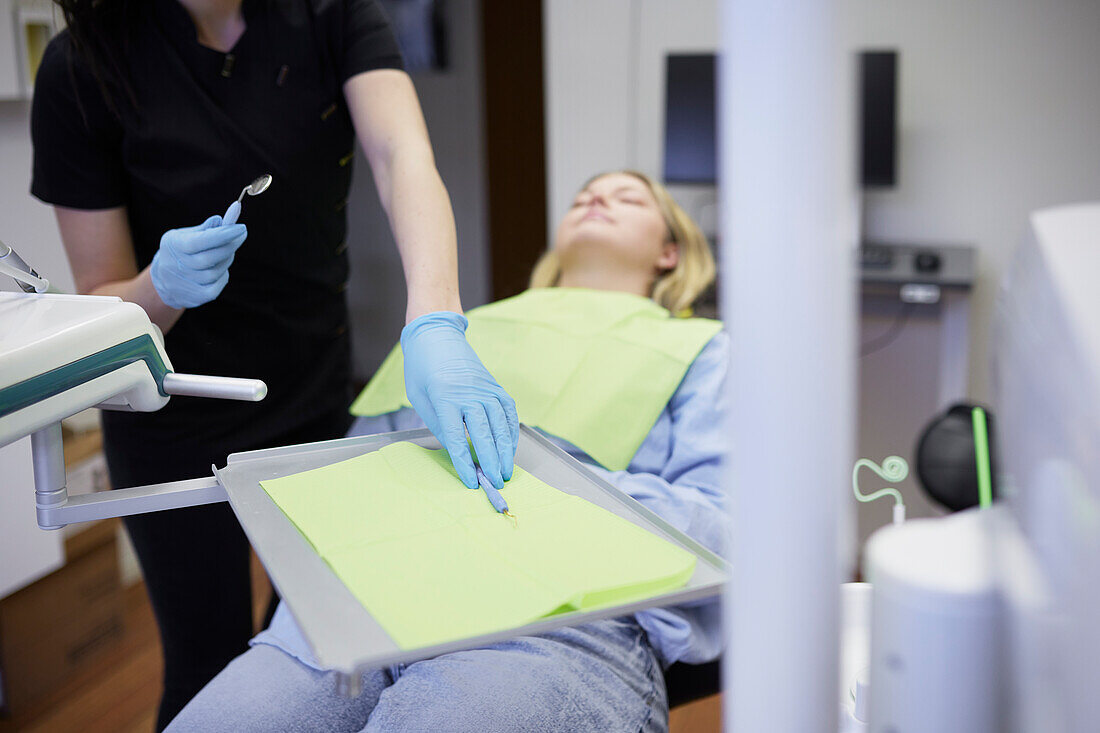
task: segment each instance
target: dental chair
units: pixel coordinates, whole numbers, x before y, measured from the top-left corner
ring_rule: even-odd
[[[670,709],[719,693],[721,689],[720,671],[721,659],[699,665],[680,663],[672,664],[664,673]]]

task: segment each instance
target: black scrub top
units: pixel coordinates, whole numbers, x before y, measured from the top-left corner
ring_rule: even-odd
[[[230,268],[228,285],[214,302],[186,310],[166,336],[166,350],[177,372],[263,378],[270,392],[261,404],[178,397],[156,413],[104,413],[112,433],[167,443],[198,438],[236,450],[267,444],[283,433],[349,403],[350,351],[345,293],[348,275],[345,205],[350,183],[355,134],[342,92],[342,83],[355,74],[379,68],[402,68],[402,59],[393,34],[376,0],[244,0],[245,32],[228,54],[198,45],[194,23],[176,0],[140,2],[136,23],[120,42],[137,106],[115,85],[115,114],[108,108],[90,71],[74,53],[67,31],[59,34],[47,47],[37,76],[31,122],[34,147],[32,194],[46,203],[80,210],[126,206],[139,270],[149,265],[165,230],[195,225],[225,210],[247,183],[267,172],[275,181],[263,195],[245,198],[241,218],[249,233]]]

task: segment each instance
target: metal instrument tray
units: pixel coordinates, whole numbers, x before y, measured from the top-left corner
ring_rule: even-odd
[[[725,579],[725,564],[723,560],[599,477],[526,424],[521,429],[515,463],[556,489],[581,497],[691,552],[697,559],[695,571],[687,584],[676,591],[613,607],[558,615],[516,628],[415,649],[401,649],[340,580],[264,490],[259,481],[286,476],[348,459],[401,440],[436,450],[441,446],[427,428],[232,454],[223,469],[214,468],[215,476],[227,493],[230,504],[279,593],[297,621],[318,662],[341,675],[340,687],[351,693],[357,692],[359,675],[371,668],[432,657],[457,650],[479,647],[516,636],[541,634],[556,628],[624,615],[650,607],[678,605],[719,595]]]

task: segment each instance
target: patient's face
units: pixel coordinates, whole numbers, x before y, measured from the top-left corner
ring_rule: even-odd
[[[555,245],[564,274],[575,268],[602,268],[624,273],[635,272],[652,277],[659,271],[675,265],[676,247],[668,241],[668,230],[653,194],[644,182],[630,175],[615,173],[597,178],[577,194],[569,211],[560,223],[555,240]]]

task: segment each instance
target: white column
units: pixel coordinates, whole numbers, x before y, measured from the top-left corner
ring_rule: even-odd
[[[837,730],[839,527],[850,467],[854,416],[855,238],[857,214],[850,124],[854,84],[851,59],[841,51],[835,3],[828,0],[728,0],[723,4],[720,91],[723,316],[732,335],[732,460],[728,475],[732,529],[732,576],[726,596],[725,727],[733,732],[806,733]]]

